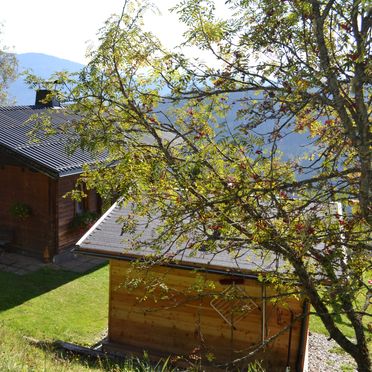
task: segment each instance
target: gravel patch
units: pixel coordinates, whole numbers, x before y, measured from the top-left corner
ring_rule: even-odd
[[[314,333],[310,333],[309,338],[309,356],[308,365],[309,367],[308,372],[352,372],[357,371],[356,364],[352,358],[333,340],[328,340],[325,335]]]

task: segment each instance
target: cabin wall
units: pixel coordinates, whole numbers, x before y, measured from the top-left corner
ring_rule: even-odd
[[[71,228],[71,222],[75,214],[75,202],[68,198],[62,198],[66,193],[74,188],[78,176],[69,176],[55,180],[39,172],[30,169],[14,162],[14,164],[7,162],[2,158],[0,162],[0,239],[10,240],[9,249],[31,255],[47,261],[51,260],[54,255],[66,248],[71,247],[83,234],[84,230]],[[31,208],[31,216],[24,218],[14,217],[10,211],[13,204],[20,202],[26,204]],[[95,191],[89,191],[85,204],[88,211],[100,213],[100,199]]]
[[[78,228],[72,228],[71,223],[76,213],[76,202],[67,197],[63,198],[65,194],[73,190],[75,187],[78,176],[69,176],[61,178],[58,181],[57,203],[58,207],[58,250],[62,250],[75,244],[78,239],[84,234],[85,230]],[[88,195],[84,203],[88,211],[100,213],[100,198],[94,190],[90,190],[86,193]]]
[[[6,231],[11,238],[10,246],[14,249],[23,251],[31,255],[46,259],[52,255],[55,249],[55,227],[54,223],[56,182],[47,176],[24,167],[16,165],[2,164],[0,168],[0,230]],[[10,211],[13,204],[22,202],[31,208],[31,216],[23,218],[13,216]]]
[[[265,287],[255,279],[246,279],[242,282],[221,284],[220,280],[232,277],[217,274],[205,273],[196,275],[194,271],[161,267],[156,267],[146,272],[149,282],[129,291],[123,284],[128,280],[134,279],[138,284],[138,270],[131,271],[131,264],[125,261],[111,260],[110,265],[109,337],[107,348],[130,350],[145,350],[154,355],[167,355],[171,354],[190,358],[201,356],[203,363],[207,363],[207,355],[215,358],[215,362],[225,363],[244,356],[250,348],[261,344],[261,342],[281,331],[297,316],[303,312],[303,302],[287,298],[287,305],[274,306],[271,302],[262,300],[263,291],[268,296],[273,295],[273,291]],[[254,357],[264,361],[264,366],[271,371],[283,371],[288,363],[294,371],[299,350],[301,326],[301,320],[293,322],[292,331],[287,330]],[[211,293],[219,293],[225,290],[243,294],[243,298],[232,301],[224,300],[218,304]],[[153,288],[148,284],[158,278],[170,288],[164,293],[155,290],[157,300],[155,301],[152,293],[144,291]],[[210,295],[204,296],[190,288],[207,280],[210,286]],[[222,318],[221,313],[233,323],[233,327]],[[219,310],[221,315],[211,306],[211,300]],[[142,301],[145,295],[148,300]],[[238,309],[245,309],[239,313]]]

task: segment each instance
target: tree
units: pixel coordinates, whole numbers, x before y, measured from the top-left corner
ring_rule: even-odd
[[[87,169],[83,177],[88,187],[95,188],[104,196],[121,196],[132,202],[136,215],[158,216],[163,222],[159,237],[147,243],[153,247],[183,247],[232,252],[247,249],[279,256],[286,262],[279,273],[263,273],[264,278],[281,288],[283,279],[298,282],[333,339],[356,360],[359,371],[371,371],[366,328],[362,321],[371,316],[368,312],[371,296],[366,277],[371,271],[370,244],[372,220],[371,197],[371,161],[370,94],[371,74],[370,55],[371,9],[364,0],[287,0],[279,1],[231,0],[226,3],[233,15],[226,19],[216,17],[213,1],[183,0],[173,10],[188,27],[183,47],[191,46],[210,53],[215,60],[206,62],[186,57],[182,52],[168,52],[152,34],[141,29],[143,11],[148,7],[126,2],[122,15],[109,20],[101,31],[101,46],[91,54],[91,61],[75,79],[58,76],[64,83],[63,95],[73,103],[69,106],[83,118],[72,127],[78,135],[74,144],[98,153],[106,149],[110,155],[107,163]],[[355,340],[348,339],[336,321],[341,313],[345,316],[355,332]]]
[[[7,98],[6,90],[10,82],[15,79],[16,75],[17,62],[16,58],[14,54],[8,52],[6,47],[0,45],[0,103],[6,102],[6,96]],[[1,33],[1,24],[0,26],[0,35]]]

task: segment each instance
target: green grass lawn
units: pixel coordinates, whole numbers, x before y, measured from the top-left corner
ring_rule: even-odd
[[[23,338],[22,334],[3,325],[0,329],[0,370],[3,372],[7,371],[12,372],[16,372],[33,371],[37,372],[42,371],[57,371],[80,372],[101,370],[92,364],[75,357],[68,357],[54,350],[52,346],[39,347],[31,344]]]
[[[62,340],[81,344],[90,345],[99,340],[107,326],[108,300],[108,265],[82,275],[49,268],[45,268],[34,273],[22,276],[4,272],[0,272],[0,324],[19,332],[24,335],[43,340]]]
[[[108,291],[108,265],[84,274],[78,274],[46,267],[36,272],[22,276],[5,272],[0,272],[0,371],[65,371],[120,370],[116,366],[101,362],[93,362],[75,357],[67,357],[54,349],[52,343],[57,340],[61,340],[86,345],[91,345],[100,340],[107,327]],[[38,340],[46,341],[45,346],[41,347],[30,344],[24,337],[24,335]]]
[[[119,363],[115,363],[107,359],[100,360],[81,357],[74,355],[69,355],[56,348],[51,344],[45,343],[37,346],[31,343],[16,331],[5,327],[0,327],[0,371],[4,372],[84,372],[95,371],[100,372],[104,371],[111,372],[171,372],[174,370],[168,367],[166,363],[160,362],[155,365],[149,361],[147,357],[137,358],[130,358]]]

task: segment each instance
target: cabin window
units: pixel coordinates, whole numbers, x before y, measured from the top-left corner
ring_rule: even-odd
[[[89,210],[88,205],[88,197],[84,197],[86,198],[83,198],[79,201],[75,200],[74,207],[75,211],[75,215],[79,215]],[[86,189],[83,185],[79,185],[79,189],[85,194],[87,194],[87,190]]]
[[[81,201],[75,201],[75,215],[78,215],[83,213],[86,209],[85,210],[83,200]]]

